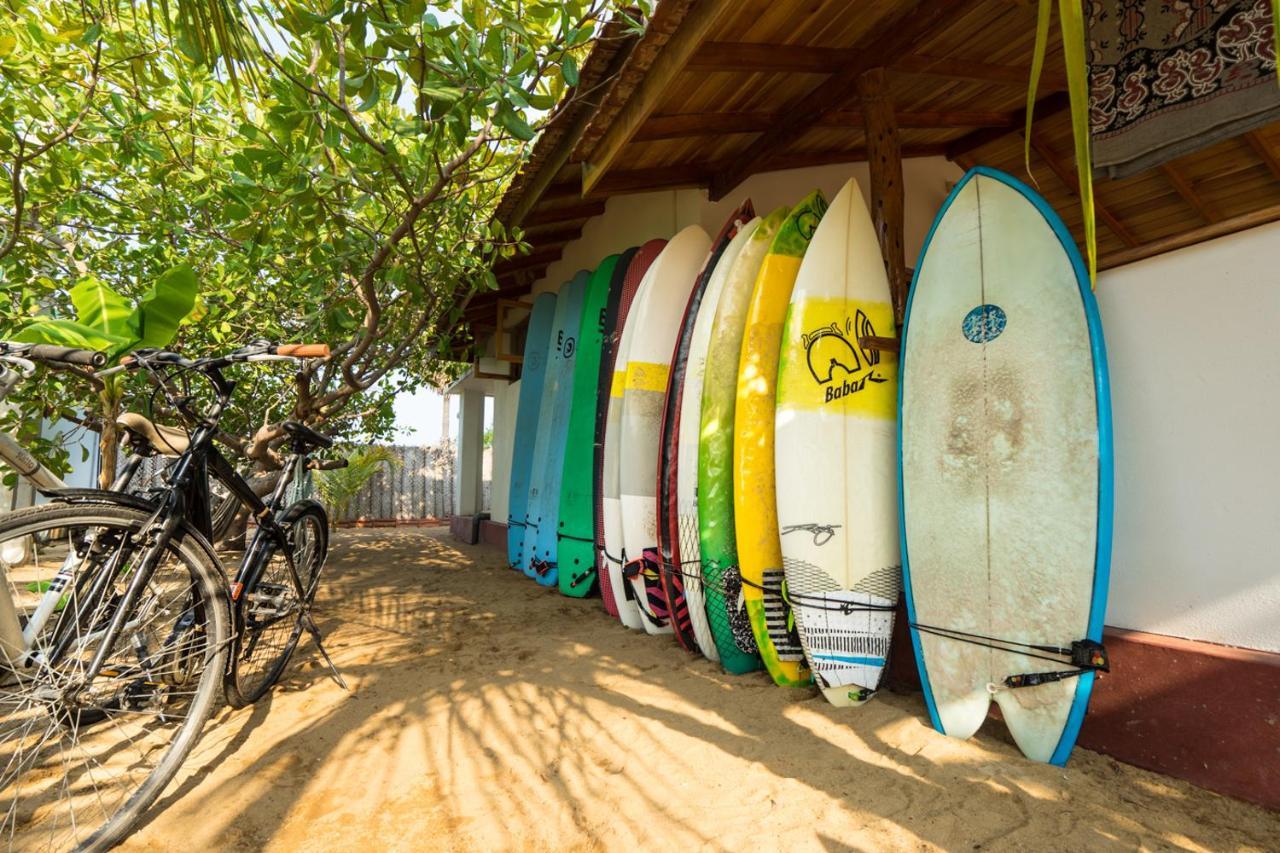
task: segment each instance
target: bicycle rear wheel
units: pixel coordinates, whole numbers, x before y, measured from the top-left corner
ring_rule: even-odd
[[[226,684],[226,700],[235,707],[242,707],[257,701],[280,677],[298,643],[304,625],[305,609],[315,596],[320,572],[326,559],[329,535],[327,517],[322,507],[313,501],[301,501],[290,506],[278,521],[286,531],[290,547],[287,555],[278,549],[271,555],[261,576],[253,589],[244,591],[236,609],[239,638]],[[297,571],[297,584],[289,567],[290,559]]]
[[[49,504],[0,517],[0,552],[9,555],[0,565],[0,816],[0,832],[14,849],[105,849],[120,841],[178,771],[212,710],[226,664],[229,624],[222,574],[204,545],[181,529],[161,559],[114,643],[105,652],[105,664],[95,678],[87,679],[87,667],[105,640],[105,629],[122,602],[122,591],[138,567],[144,548],[138,537],[151,515],[142,509],[103,503],[80,505]],[[26,550],[1,546],[26,540]]]

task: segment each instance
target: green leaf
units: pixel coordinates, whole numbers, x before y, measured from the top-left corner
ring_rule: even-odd
[[[514,137],[522,141],[529,141],[535,136],[534,132],[528,123],[507,104],[502,104],[495,113],[494,120]]]
[[[577,86],[579,82],[579,70],[576,60],[570,55],[566,55],[562,61],[561,72],[566,84],[572,87]]]
[[[61,319],[45,319],[34,322],[17,333],[13,338],[22,342],[55,344],[70,347],[99,350],[107,353],[113,359],[129,350],[132,339],[105,334],[96,329],[74,321]]]
[[[172,341],[181,322],[193,309],[198,289],[195,274],[191,267],[185,264],[180,264],[163,273],[139,302],[133,319],[133,329],[138,341],[138,347],[164,347]]]
[[[83,279],[70,290],[70,297],[80,323],[107,335],[123,338],[132,337],[129,321],[135,309],[127,299],[96,278],[91,276]]]

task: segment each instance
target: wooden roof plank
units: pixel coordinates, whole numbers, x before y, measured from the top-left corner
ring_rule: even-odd
[[[912,44],[936,28],[944,28],[969,12],[975,6],[975,1],[944,3],[916,0],[902,4],[895,13],[880,21],[856,49],[856,56],[802,98],[790,105],[776,125],[753,142],[733,164],[715,175],[709,191],[713,200],[720,199],[760,167],[761,163],[780,154],[826,114],[844,105],[857,91],[858,80],[864,72],[872,68],[892,65],[895,58],[906,53]]]
[[[973,132],[954,141],[948,145],[946,155],[949,159],[956,161],[978,148],[1008,136],[1011,132],[1007,126],[984,128]],[[1034,109],[1034,115],[1037,123],[1069,109],[1069,98],[1065,92],[1057,92],[1037,100]],[[1020,109],[1010,114],[1014,127],[1022,127],[1025,122],[1025,112]]]
[[[897,60],[889,67],[890,73],[936,77],[1027,88],[1031,69],[964,59],[918,55],[908,55]],[[1046,71],[1042,73],[1039,87],[1042,92],[1053,92],[1067,89],[1065,74]]]

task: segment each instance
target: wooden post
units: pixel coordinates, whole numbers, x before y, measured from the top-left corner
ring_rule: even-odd
[[[871,187],[870,211],[880,244],[890,286],[896,324],[902,326],[909,283],[906,272],[904,238],[904,193],[900,137],[892,102],[889,96],[885,68],[875,68],[863,73],[858,82],[867,147]]]

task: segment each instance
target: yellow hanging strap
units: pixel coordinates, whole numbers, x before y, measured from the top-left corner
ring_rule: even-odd
[[[1052,5],[1050,0],[1040,0],[1035,41],[1025,113],[1024,146],[1025,170],[1034,185],[1038,186],[1031,169],[1031,141],[1034,118],[1034,109],[1037,97],[1039,81],[1042,73],[1049,31]]]
[[[1059,10],[1067,75],[1071,117],[1084,226],[1088,265],[1091,287],[1096,287],[1097,246],[1090,141],[1088,63],[1086,52],[1086,32],[1081,0],[1060,0]]]
[[[1069,100],[1089,274],[1091,287],[1096,286],[1097,247],[1090,146],[1088,68],[1085,45],[1086,39],[1082,0],[1059,0],[1059,13],[1067,75]],[[1052,5],[1052,0],[1040,0],[1039,5],[1036,38],[1027,103],[1024,148],[1026,167],[1029,175],[1033,111],[1037,90],[1046,52]]]

